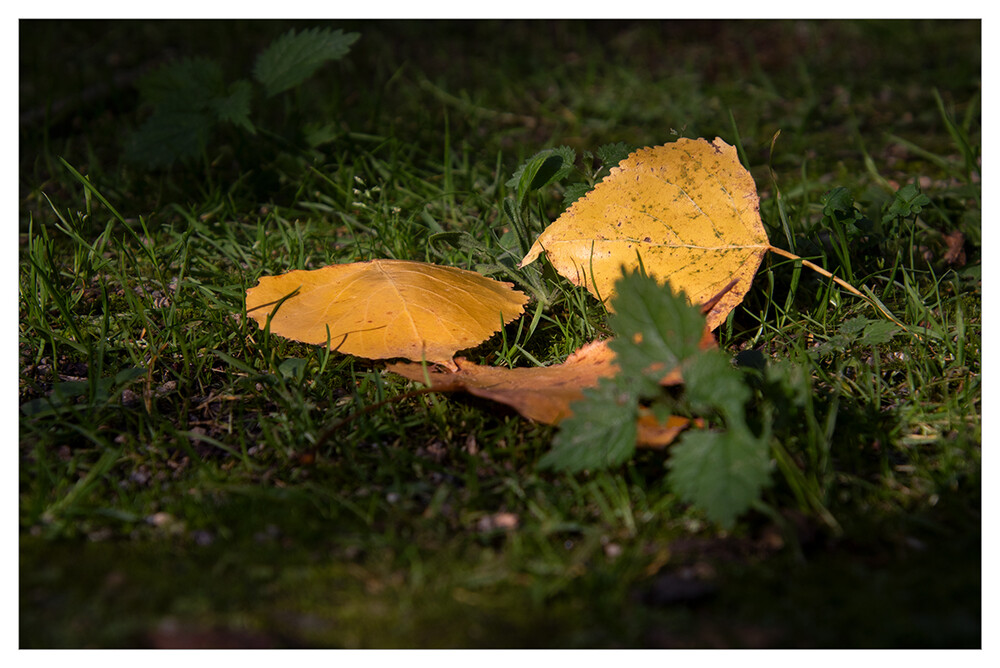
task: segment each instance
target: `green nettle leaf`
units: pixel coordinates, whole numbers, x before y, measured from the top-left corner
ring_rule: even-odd
[[[705,318],[697,307],[689,305],[682,295],[675,294],[669,284],[663,285],[639,272],[627,273],[616,283],[609,322],[617,336],[610,344],[623,374],[642,378],[641,392],[658,393],[660,377],[699,352],[699,346],[705,327]]]
[[[736,369],[725,354],[717,350],[706,350],[694,358],[685,366],[683,374],[685,385],[686,395],[694,410],[702,414],[717,408],[727,419],[727,424],[735,420],[742,421],[745,403],[750,397],[750,391],[743,379],[741,372]]]
[[[226,96],[213,98],[210,103],[211,108],[220,121],[228,122],[243,128],[253,134],[257,133],[250,119],[250,105],[252,94],[252,86],[250,82],[245,80],[239,80],[231,85]]]
[[[616,282],[610,322],[616,337],[608,344],[615,353],[619,372],[613,379],[603,379],[596,389],[584,391],[584,399],[572,405],[573,414],[561,423],[552,450],[541,459],[541,466],[569,472],[618,466],[634,454],[640,403],[652,402],[652,411],[661,421],[669,414],[660,381],[667,371],[680,367],[684,380],[682,400],[694,414],[722,416],[726,431],[690,429],[670,451],[668,482],[674,492],[706,513],[709,519],[728,527],[759,498],[771,475],[769,431],[757,438],[746,424],[745,405],[752,395],[743,374],[722,351],[700,349],[706,321],[699,308],[688,304],[685,297],[640,271],[627,272]]]
[[[835,218],[842,220],[852,220],[856,218],[860,218],[862,214],[855,207],[853,196],[847,188],[841,187],[837,187],[824,194],[821,198],[821,202],[824,216]]]
[[[200,155],[207,142],[214,120],[208,113],[198,112],[165,112],[155,114],[145,121],[131,136],[125,150],[126,159],[133,162],[143,163],[153,167],[168,165],[176,160],[192,158]]]
[[[757,439],[746,429],[730,429],[724,432],[693,430],[685,433],[680,443],[672,447],[669,465],[668,481],[672,489],[684,499],[702,509],[709,519],[729,528],[735,523],[736,518],[755,502],[769,481],[771,472],[768,442],[764,439]]]
[[[516,196],[518,207],[522,205],[525,197],[528,193],[564,179],[572,172],[574,163],[576,159],[576,152],[568,146],[562,146],[557,148],[547,149],[540,151],[520,165],[509,180],[504,184],[509,188],[516,188]]]
[[[581,182],[568,185],[564,193],[563,204],[564,209],[567,208],[577,200],[586,195],[592,189],[590,185]]]
[[[851,336],[858,336],[871,322],[877,322],[864,316],[856,316],[854,317],[843,321],[838,328],[838,332]]]
[[[848,349],[855,339],[855,337],[839,333],[832,336],[818,345],[812,347],[807,351],[810,356],[814,358],[821,358],[833,353],[843,352]]]
[[[332,142],[341,135],[342,131],[337,123],[330,122],[322,124],[318,123],[308,123],[304,125],[303,130],[305,140],[310,148],[316,148],[325,144]]]
[[[222,117],[239,123],[240,101],[244,96],[245,116],[249,111],[249,89],[244,93],[232,86],[229,98],[226,97],[221,68],[215,61],[203,58],[188,58],[166,65],[143,77],[137,85],[142,101],[153,107],[153,113],[126,141],[125,156],[128,161],[153,167],[166,166],[178,160],[194,158],[202,153],[217,118]]]
[[[573,403],[573,414],[560,423],[560,430],[553,442],[553,448],[539,461],[539,466],[572,473],[590,469],[603,469],[620,465],[632,456],[636,448],[638,399],[635,393],[623,385],[620,376],[614,379],[602,379],[596,388],[583,390],[584,399]]]
[[[349,52],[351,45],[360,37],[359,33],[345,33],[341,30],[336,30],[315,28],[296,34],[294,29],[277,39],[258,57],[254,67],[254,78],[264,86],[267,95],[271,97],[298,85],[308,78],[322,65],[330,61],[340,59]]]
[[[599,158],[605,168],[609,169],[617,165],[629,155],[635,148],[623,142],[603,145],[596,150],[597,157]]]
[[[163,66],[142,77],[137,84],[138,91],[143,102],[152,106],[158,112],[187,112],[205,110],[212,99],[224,93],[225,88],[221,67],[216,61],[204,58],[186,58]]]
[[[902,330],[893,323],[882,320],[873,320],[860,315],[843,322],[838,329],[839,333],[847,335],[866,345],[876,345],[886,343]]]
[[[728,527],[757,499],[770,480],[770,450],[767,436],[759,438],[753,435],[745,422],[745,405],[751,395],[742,374],[721,351],[709,350],[692,359],[684,370],[686,396],[694,411],[704,414],[715,412],[725,416],[726,431],[720,432],[694,430],[685,433],[671,452],[668,481],[674,491],[706,512],[710,519]]]
[[[152,167],[168,165],[178,160],[195,157],[203,151],[213,124],[220,122],[229,123],[256,135],[256,129],[250,118],[253,85],[249,80],[241,79],[227,86],[220,66],[216,61],[204,58],[187,58],[166,65],[143,77],[137,85],[143,103],[152,107],[152,116],[126,140],[126,159]],[[313,74],[321,64],[344,56],[359,34],[317,28],[297,34],[293,30],[274,41],[257,59],[253,75],[264,87],[269,97],[297,85]],[[314,146],[327,140],[330,133],[309,136]]]
[[[627,157],[635,148],[622,142],[600,146],[596,151],[597,156],[603,166],[599,173],[609,171],[611,167],[615,166]],[[563,199],[563,208],[566,209],[577,200],[585,196],[593,189],[593,185],[586,183],[581,182],[569,184],[566,188]],[[589,160],[593,157],[589,152],[585,152],[584,157]]]
[[[879,345],[889,342],[893,337],[901,332],[901,329],[893,323],[885,321],[874,321],[868,324],[860,338],[863,343],[867,345]]]

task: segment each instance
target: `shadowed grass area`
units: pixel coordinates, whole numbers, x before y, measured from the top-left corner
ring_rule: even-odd
[[[134,88],[144,73],[177,57],[217,58],[227,82],[250,76],[255,55],[285,31],[315,24],[287,22],[21,22],[19,391],[20,642],[25,647],[971,647],[980,646],[981,327],[980,24],[972,21],[344,22],[333,25],[362,35],[349,52],[285,95],[251,98],[256,135],[221,123],[198,159],[155,171],[123,160],[127,138],[148,114]],[[413,385],[375,363],[268,335],[244,317],[244,294],[262,275],[372,258],[418,259],[479,270],[510,260],[507,181],[522,162],[544,148],[573,147],[584,182],[602,165],[585,157],[605,144],[658,145],[680,137],[721,137],[738,148],[756,182],[770,242],[807,258],[871,293],[918,335],[901,335],[871,306],[790,260],[768,256],[742,306],[715,333],[753,387],[747,421],[772,430],[773,481],[758,505],[726,533],[675,497],[665,480],[669,452],[644,450],[618,469],[565,476],[537,469],[556,432],[473,396],[407,393]],[[545,271],[545,300],[466,357],[483,364],[523,366],[559,362],[580,345],[609,332],[604,311],[589,295]],[[538,231],[562,212],[568,179],[531,194],[522,215]],[[476,248],[445,243],[457,231],[469,234]]]

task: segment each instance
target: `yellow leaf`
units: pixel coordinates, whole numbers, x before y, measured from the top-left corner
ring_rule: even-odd
[[[270,316],[270,332],[308,344],[330,344],[330,348],[341,352],[374,359],[398,357],[441,364],[454,369],[453,355],[458,351],[476,346],[521,314],[528,298],[509,284],[492,280],[470,271],[419,262],[396,260],[373,260],[369,262],[334,265],[311,271],[298,270],[277,276],[260,278],[258,285],[247,291],[246,301],[247,313],[264,329]]]
[[[759,200],[752,177],[739,162],[735,148],[717,138],[712,144],[703,139],[680,139],[672,144],[638,150],[624,160],[584,198],[578,200],[540,235],[520,265],[528,265],[544,251],[555,269],[574,284],[582,285],[607,304],[623,266],[635,269],[641,261],[647,273],[661,282],[669,281],[675,290],[683,290],[694,303],[703,303],[735,279],[736,283],[707,314],[708,326],[714,330],[743,299],[765,254],[771,247],[759,215]]]

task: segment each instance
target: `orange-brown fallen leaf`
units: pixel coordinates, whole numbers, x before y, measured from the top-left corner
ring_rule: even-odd
[[[964,266],[966,262],[966,254],[964,249],[965,238],[961,231],[956,230],[944,236],[947,246],[947,250],[943,258],[949,265]]]
[[[638,427],[637,444],[656,449],[663,448],[672,443],[681,432],[690,427],[704,428],[704,420],[700,418],[691,419],[677,416],[671,416],[662,425],[649,411],[643,411],[638,418]]]
[[[623,266],[636,267],[640,260],[647,274],[686,293],[693,303],[702,303],[735,278],[736,282],[707,315],[710,329],[717,327],[744,297],[765,254],[771,247],[759,215],[759,201],[753,178],[739,162],[735,148],[718,139],[714,141],[681,139],[674,143],[636,151],[611,170],[609,176],[567,210],[540,235],[520,265],[524,267],[544,252],[555,269],[573,283],[582,285],[607,304]]]
[[[332,350],[374,359],[401,358],[439,364],[456,369],[452,357],[458,351],[476,346],[521,314],[528,297],[512,288],[512,284],[493,280],[470,271],[425,263],[399,260],[373,260],[369,262],[334,265],[311,271],[298,270],[277,276],[261,277],[258,285],[246,292],[247,313],[264,329],[270,317],[270,332],[310,344],[329,344]]]
[[[600,378],[609,378],[619,372],[607,340],[592,342],[575,351],[563,363],[544,367],[509,368],[481,366],[460,358],[455,359],[458,371],[437,371],[419,364],[397,363],[388,365],[387,370],[424,384],[437,391],[464,391],[474,395],[511,406],[526,418],[546,424],[557,424],[572,414],[571,404],[583,398],[583,389],[596,387]],[[685,418],[670,418],[666,424],[660,424],[650,415],[642,415],[639,421],[638,444],[654,447],[664,447],[691,423]],[[681,383],[679,373],[674,372],[666,375],[662,382],[666,385]]]
[[[570,355],[564,363],[543,367],[514,368],[481,366],[460,358],[455,359],[458,370],[454,372],[425,370],[422,364],[398,363],[388,365],[387,370],[415,381],[427,384],[433,389],[441,391],[463,391],[511,406],[525,417],[542,423],[555,424],[571,414],[570,407],[572,402],[583,398],[582,389],[596,386],[600,378],[614,376],[619,369],[614,363],[614,354],[605,341],[594,341],[582,347]]]

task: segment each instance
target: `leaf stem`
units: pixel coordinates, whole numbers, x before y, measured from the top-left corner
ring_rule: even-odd
[[[840,286],[871,304],[893,322],[903,328],[904,330],[909,331],[907,327],[901,322],[879,301],[863,293],[849,283],[841,279],[822,267],[812,262],[790,252],[772,245],[767,248],[776,254],[789,259],[800,262],[807,267],[826,277],[831,279]]]

